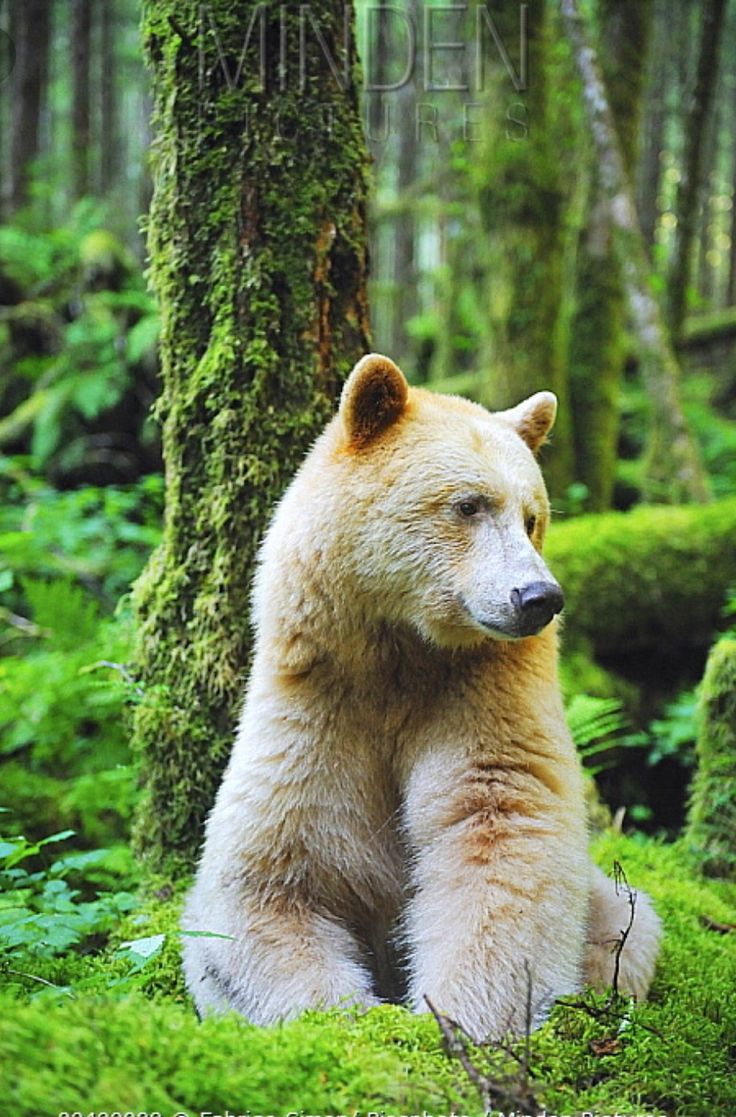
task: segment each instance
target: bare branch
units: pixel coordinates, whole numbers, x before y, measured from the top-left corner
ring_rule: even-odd
[[[629,919],[627,927],[621,930],[614,951],[614,970],[612,984],[612,992],[614,997],[619,997],[619,983],[621,959],[622,954],[634,923],[637,897],[636,891],[630,886],[624,870],[620,862],[614,860],[614,878],[616,894],[619,895],[621,889],[626,893],[629,906]]]
[[[446,1052],[450,1058],[455,1058],[459,1061],[469,1080],[478,1091],[484,1111],[489,1112],[493,1104],[499,1109],[509,1108],[527,1110],[538,1109],[538,1102],[528,1083],[529,1073],[529,1051],[531,1027],[531,975],[526,965],[529,978],[528,1005],[524,1052],[521,1056],[502,1040],[490,1040],[480,1043],[455,1021],[438,1011],[425,994],[424,1000],[439,1026]],[[490,1053],[502,1054],[513,1058],[519,1065],[519,1076],[494,1079],[478,1068],[471,1058],[469,1048],[470,1044]]]

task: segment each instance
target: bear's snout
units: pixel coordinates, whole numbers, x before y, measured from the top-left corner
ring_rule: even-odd
[[[511,592],[511,601],[517,615],[519,628],[524,635],[531,635],[541,631],[564,606],[564,596],[559,584],[551,581],[534,581],[520,588],[514,588]]]

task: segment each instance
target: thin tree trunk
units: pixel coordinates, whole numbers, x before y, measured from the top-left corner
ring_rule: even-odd
[[[643,377],[651,408],[650,438],[645,473],[646,495],[651,499],[664,502],[707,501],[710,494],[697,446],[688,427],[680,399],[679,368],[649,277],[649,266],[632,195],[596,53],[591,44],[587,26],[575,0],[561,0],[561,8],[582,84],[584,103],[599,163],[602,194],[607,202],[616,251],[622,273],[629,311],[637,342]]]
[[[40,153],[41,129],[41,118],[47,95],[51,0],[25,0],[15,8],[14,25],[16,56],[12,78],[11,125],[9,181],[9,211],[15,211],[29,200],[30,166]]]
[[[732,164],[731,177],[732,181],[731,204],[731,215],[730,234],[731,238],[726,296],[727,305],[732,306],[736,305],[736,135],[732,139]],[[731,104],[731,112],[736,114],[736,86],[734,86],[734,98]]]
[[[394,282],[396,294],[396,307],[394,337],[395,353],[402,358],[409,358],[409,343],[407,331],[407,323],[417,311],[417,284],[415,246],[417,232],[414,208],[408,196],[417,177],[418,153],[416,139],[415,116],[416,94],[414,83],[410,82],[397,92],[396,104],[400,134],[397,165],[397,195],[402,204],[396,219],[394,250]]]
[[[0,92],[10,77],[14,63],[15,44],[6,28],[8,24],[6,0],[0,0],[0,57]],[[0,96],[0,222],[4,221],[7,197],[6,190],[6,175],[9,162],[6,149],[8,134],[8,115],[7,111],[8,101],[7,95]]]
[[[570,335],[569,362],[576,468],[576,476],[589,490],[585,507],[591,511],[603,511],[610,506],[614,488],[619,424],[619,394],[626,352],[625,321],[625,298],[621,270],[614,250],[610,211],[598,171],[597,158],[593,160],[591,192],[586,223],[581,233],[578,249],[576,281],[576,310]],[[652,10],[651,0],[601,0],[600,9],[603,74],[627,175],[633,177],[637,154],[642,95]]]
[[[166,471],[166,515],[163,541],[135,588],[139,625],[137,668],[145,696],[135,710],[134,739],[147,789],[137,828],[138,848],[158,867],[174,859],[191,863],[228,753],[248,665],[250,589],[258,540],[278,497],[329,414],[346,373],[368,346],[365,213],[367,156],[359,115],[353,66],[348,89],[340,90],[322,49],[325,45],[343,76],[343,4],[337,0],[312,0],[304,27],[306,84],[300,89],[300,8],[263,5],[266,88],[259,79],[257,20],[240,74],[237,69],[247,31],[240,0],[213,0],[204,8],[194,0],[145,0],[143,20],[144,47],[153,70],[157,133],[154,194],[149,235],[152,275],[161,305],[163,395],[159,405]],[[285,31],[285,70],[279,66],[281,29]]]
[[[551,132],[549,105],[549,5],[543,0],[524,5],[510,4],[494,6],[491,14],[518,76],[521,72],[519,12],[528,9],[526,20],[529,77],[526,89],[515,90],[505,69],[494,76],[485,116],[485,135],[474,164],[481,216],[488,245],[483,314],[488,326],[484,359],[491,385],[489,404],[505,408],[542,388],[556,392],[561,404],[553,442],[545,453],[545,471],[552,496],[562,496],[572,479],[572,447],[566,371],[560,333],[563,292],[563,215],[565,202],[560,175],[560,161]],[[489,60],[497,60],[496,48],[485,35]]]
[[[703,172],[701,186],[699,191],[696,281],[699,295],[706,303],[713,303],[717,281],[717,271],[707,256],[713,245],[712,229],[713,223],[712,197],[714,182],[713,176],[717,173],[719,152],[718,143],[720,128],[720,107],[717,100],[707,124],[707,133],[704,145]]]
[[[108,194],[116,182],[120,160],[120,144],[117,97],[116,18],[116,0],[105,0],[100,9],[100,52],[101,62],[100,85],[100,183],[103,194]]]
[[[382,88],[391,84],[393,31],[395,27],[395,8],[385,0],[380,0],[370,7],[367,27],[369,39],[367,43],[364,75],[371,85],[366,97],[366,110],[367,136],[376,184],[383,183],[391,170],[392,133],[397,125],[396,93]],[[393,252],[390,247],[393,231],[393,216],[374,207],[370,213],[369,236],[370,258],[377,263],[371,278],[372,323],[380,348],[398,360],[399,356],[395,349],[395,340],[397,316],[393,288]]]
[[[641,155],[638,172],[638,207],[642,232],[648,252],[652,252],[659,215],[658,200],[661,176],[661,157],[664,146],[667,115],[666,102],[670,36],[671,7],[668,0],[655,0],[652,33],[652,48],[650,52],[649,80],[650,86],[645,102],[642,118],[643,131]]]
[[[720,39],[727,0],[704,0],[702,7],[702,29],[696,81],[685,133],[685,148],[676,205],[677,226],[674,255],[669,287],[669,321],[674,338],[678,337],[682,328],[686,311],[687,293],[690,277],[693,247],[697,229],[698,200],[702,179],[707,126],[716,85]]]
[[[73,190],[75,198],[79,198],[89,193],[90,187],[91,106],[90,85],[90,64],[92,0],[71,0],[72,74],[72,140]]]

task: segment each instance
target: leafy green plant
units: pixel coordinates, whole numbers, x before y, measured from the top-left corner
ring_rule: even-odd
[[[156,384],[157,311],[137,261],[104,225],[104,211],[88,201],[78,205],[63,228],[43,230],[16,222],[11,226],[0,226],[0,256],[7,281],[14,287],[10,305],[0,307],[0,406],[7,413],[0,421],[0,445],[28,451],[36,468],[55,478],[80,476],[124,479],[140,471],[137,460],[155,455],[156,434],[146,415]]]
[[[154,476],[127,488],[92,488],[58,493],[16,461],[0,458],[0,491],[21,498],[0,506],[0,757],[5,767],[4,782],[16,810],[9,825],[33,838],[61,828],[74,828],[81,846],[97,846],[120,840],[127,832],[138,792],[127,741],[125,706],[138,699],[139,691],[126,665],[130,655],[131,624],[126,597],[112,610],[119,593],[127,590],[159,535],[161,480]]]
[[[692,688],[684,691],[675,699],[665,705],[662,715],[652,720],[649,725],[647,735],[650,742],[648,752],[648,763],[652,766],[667,758],[675,758],[683,767],[690,768],[694,763],[694,750],[697,733],[697,690]]]
[[[592,758],[608,753],[620,745],[630,743],[630,736],[624,733],[630,727],[621,700],[614,698],[602,698],[584,694],[577,694],[571,699],[566,708],[566,715],[569,729],[579,753],[586,763],[586,769],[593,774],[605,767],[605,764],[590,764]]]
[[[154,473],[129,486],[86,486],[76,490],[58,491],[29,469],[23,459],[0,456],[0,594],[6,595],[24,576],[74,579],[110,610],[140,571],[147,556],[160,537],[163,499],[163,479]],[[22,593],[8,599],[3,596],[0,604],[22,611]]]
[[[106,937],[121,918],[136,906],[135,896],[128,890],[104,891],[94,890],[90,896],[90,871],[109,865],[110,850],[102,849],[60,856],[47,866],[39,862],[49,849],[73,836],[73,831],[62,831],[35,842],[19,836],[0,839],[0,965],[16,960],[53,957],[85,946],[92,940]],[[129,874],[132,866],[129,862],[127,869]]]

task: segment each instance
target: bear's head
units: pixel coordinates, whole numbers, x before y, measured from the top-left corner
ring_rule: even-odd
[[[563,594],[540,554],[549,515],[547,492],[535,457],[554,421],[557,403],[552,392],[539,392],[510,410],[492,413],[472,402],[410,387],[399,368],[388,358],[371,353],[359,362],[345,384],[334,428],[333,461],[339,466],[340,503],[349,502],[348,534],[343,540],[352,584],[380,609],[385,619],[411,624],[427,639],[443,647],[462,647],[488,639],[517,640],[540,633],[563,607]]]

